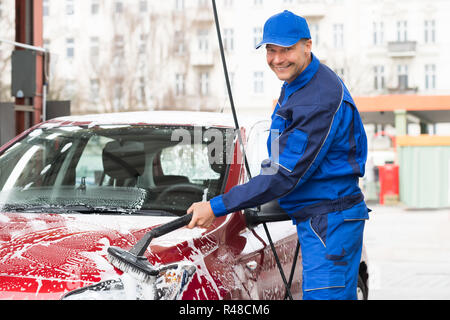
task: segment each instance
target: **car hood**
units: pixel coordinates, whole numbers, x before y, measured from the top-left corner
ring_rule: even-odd
[[[110,264],[106,257],[106,251],[109,246],[116,246],[127,249],[131,247],[141,237],[154,226],[173,220],[173,217],[149,217],[145,216],[61,214],[41,213],[0,213],[0,298],[9,299],[50,299],[59,298],[66,292],[94,283],[114,277],[121,273]],[[152,252],[162,252],[182,242],[198,237],[203,229],[195,229],[191,230],[184,228],[154,240],[150,248],[151,254],[147,251],[149,261],[157,265],[165,259]]]

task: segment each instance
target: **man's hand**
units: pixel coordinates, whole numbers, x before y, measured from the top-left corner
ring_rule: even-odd
[[[187,228],[191,229],[195,227],[208,228],[212,224],[215,219],[215,216],[209,202],[196,202],[198,203],[193,203],[187,211],[188,214],[193,213],[192,219]]]

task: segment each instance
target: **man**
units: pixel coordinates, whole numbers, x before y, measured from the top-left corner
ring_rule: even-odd
[[[265,45],[267,52],[267,63],[279,79],[284,81],[278,102],[272,116],[271,131],[268,141],[269,158],[261,164],[261,173],[245,184],[234,187],[227,193],[214,198],[207,202],[194,203],[187,211],[194,214],[189,227],[208,227],[217,217],[246,208],[257,206],[276,199],[296,225],[302,252],[303,276],[303,299],[355,299],[365,220],[368,219],[368,210],[364,202],[364,198],[358,186],[358,179],[364,175],[367,152],[367,140],[361,119],[350,94],[340,78],[331,70],[320,62],[311,52],[312,42],[308,26],[305,19],[288,11],[284,11],[269,18],[264,27],[263,41],[256,48]],[[274,144],[279,146],[277,152],[271,153]]]

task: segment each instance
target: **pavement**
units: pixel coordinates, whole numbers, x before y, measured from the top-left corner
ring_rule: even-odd
[[[369,265],[369,300],[450,300],[450,209],[430,210],[413,210],[401,205],[393,206],[367,205],[373,210],[370,214],[370,220],[366,223],[364,239]]]

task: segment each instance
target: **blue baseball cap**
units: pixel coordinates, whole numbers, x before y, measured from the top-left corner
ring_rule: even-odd
[[[267,20],[264,26],[263,39],[256,47],[256,49],[265,44],[272,44],[284,47],[289,47],[295,44],[302,39],[311,39],[311,37],[308,25],[305,19],[287,10],[275,15],[274,15]]]

